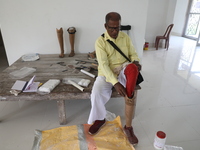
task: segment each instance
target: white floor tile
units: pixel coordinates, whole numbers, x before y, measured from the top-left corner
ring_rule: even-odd
[[[193,127],[191,127],[190,123],[186,122],[185,118],[181,115],[183,114],[178,113],[176,109],[172,107],[167,107],[169,108],[160,108],[145,110],[147,111],[137,115],[142,126],[147,134],[148,137],[151,142],[153,142],[155,134],[158,131],[164,131],[167,135],[167,142],[178,142],[183,141],[194,140],[199,138],[199,135]]]

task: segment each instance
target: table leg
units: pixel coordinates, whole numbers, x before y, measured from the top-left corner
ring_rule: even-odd
[[[60,125],[66,125],[67,121],[66,122],[66,117],[65,104],[65,100],[58,100],[57,103],[58,108],[59,118]]]

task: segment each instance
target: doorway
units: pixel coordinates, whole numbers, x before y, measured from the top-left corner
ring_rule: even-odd
[[[1,32],[1,29],[0,31],[0,72],[7,68],[9,66],[8,63],[8,62],[5,49],[3,40]]]
[[[200,45],[200,0],[190,0],[189,3],[187,15],[186,28],[185,27],[184,37],[186,37],[197,41],[197,45]]]

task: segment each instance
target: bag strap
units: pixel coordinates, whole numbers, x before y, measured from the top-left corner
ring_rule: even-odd
[[[129,58],[127,58],[127,56],[118,48],[116,44],[115,44],[111,41],[109,39],[107,40],[118,52],[130,62],[131,62]],[[139,84],[144,81],[143,77],[139,71],[138,77],[136,83],[136,85],[140,85]],[[103,37],[104,37],[104,34],[100,35]]]
[[[132,61],[119,49],[119,48],[116,44],[108,39],[107,40],[113,47],[115,49],[125,58],[130,62]],[[100,35],[103,37],[104,37],[104,34]]]

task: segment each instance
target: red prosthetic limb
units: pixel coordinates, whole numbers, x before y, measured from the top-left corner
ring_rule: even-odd
[[[124,73],[126,77],[127,82],[126,83],[126,92],[128,97],[131,98],[133,97],[134,91],[136,84],[137,79],[139,71],[138,72],[138,67],[134,64],[132,63],[128,65],[125,70]]]

